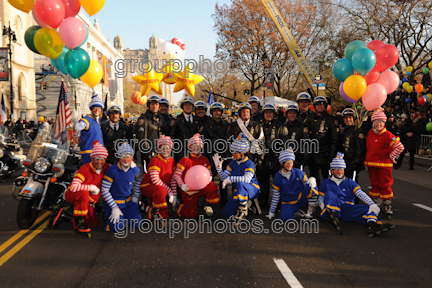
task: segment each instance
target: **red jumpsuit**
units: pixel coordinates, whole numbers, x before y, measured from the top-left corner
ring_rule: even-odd
[[[198,216],[198,201],[199,197],[205,197],[205,201],[209,204],[218,204],[220,200],[217,192],[218,188],[212,180],[205,188],[201,190],[196,194],[190,195],[183,191],[181,191],[182,199],[182,204],[180,204],[177,213],[178,216],[188,218],[194,218]],[[187,170],[196,165],[202,165],[206,167],[211,173],[211,166],[208,159],[203,156],[196,157],[198,156],[195,154],[190,154],[189,157],[184,157],[178,162],[174,177],[176,181],[180,185],[184,183],[184,178],[186,174]]]
[[[78,216],[85,217],[85,223],[91,228],[96,228],[98,225],[98,221],[94,209],[93,204],[97,202],[100,196],[100,193],[96,195],[89,194],[89,185],[93,184],[100,189],[103,177],[105,172],[110,166],[107,162],[102,168],[102,170],[98,175],[92,163],[90,162],[82,166],[75,175],[70,186],[64,195],[66,201],[74,206],[73,216]]]
[[[364,163],[368,168],[372,188],[368,194],[372,197],[386,200],[394,198],[391,187],[394,181],[393,179],[392,172],[393,163],[391,159],[396,158],[404,149],[403,145],[401,144],[400,139],[384,128],[384,129],[377,134],[371,129],[367,135],[366,148],[366,154]]]
[[[151,201],[154,208],[159,209],[159,213],[164,219],[168,219],[168,212],[166,198],[169,192],[174,196],[177,196],[177,184],[172,176],[175,170],[175,162],[173,158],[165,159],[159,154],[150,160],[147,174],[146,172],[140,186],[140,190],[143,196],[147,198]],[[148,219],[151,219],[151,209],[148,212]]]

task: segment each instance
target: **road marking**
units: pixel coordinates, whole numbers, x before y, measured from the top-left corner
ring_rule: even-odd
[[[432,212],[432,208],[422,204],[419,204],[413,203],[413,205],[428,211],[431,212]]]
[[[13,256],[18,252],[35,237],[45,229],[48,225],[50,219],[47,219],[41,226],[36,229],[21,241],[10,250],[4,255],[0,258],[0,267]]]
[[[284,277],[289,285],[294,288],[303,288],[303,287],[295,276],[289,268],[283,259],[278,259],[274,258],[274,261],[281,273]]]
[[[35,222],[29,229],[25,229],[21,230],[0,246],[0,254],[17,240],[29,231],[43,220],[49,215],[51,214],[51,211],[48,211],[46,212],[38,218],[37,218]]]

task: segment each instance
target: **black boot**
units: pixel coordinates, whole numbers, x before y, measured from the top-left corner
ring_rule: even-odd
[[[373,236],[377,235],[381,234],[382,230],[381,225],[380,225],[375,222],[371,221],[367,223],[367,233],[368,237],[375,237]]]
[[[73,221],[75,232],[82,235],[87,236],[88,238],[92,237],[90,235],[91,230],[85,222],[85,217],[79,216],[74,216]]]
[[[339,233],[341,235],[343,235],[343,233],[339,225],[339,220],[336,212],[332,210],[327,208],[326,211],[326,215],[329,220],[331,223],[336,229]]]
[[[397,227],[393,224],[389,223],[385,223],[381,225],[381,232],[384,232],[382,233],[389,231],[389,230],[394,228]]]

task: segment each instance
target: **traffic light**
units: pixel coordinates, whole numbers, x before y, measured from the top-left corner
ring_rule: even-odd
[[[49,88],[48,83],[44,81],[44,82],[41,83],[41,90],[48,90]]]
[[[237,95],[237,91],[234,91],[234,99]]]
[[[251,90],[244,90],[244,95],[248,96],[247,95],[251,92],[248,92]]]

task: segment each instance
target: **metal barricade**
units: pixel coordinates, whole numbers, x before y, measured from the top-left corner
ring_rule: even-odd
[[[419,146],[417,150],[417,157],[427,159],[432,159],[432,135],[428,135],[422,134],[421,137],[421,141]],[[428,170],[429,172],[432,168],[432,165]]]

